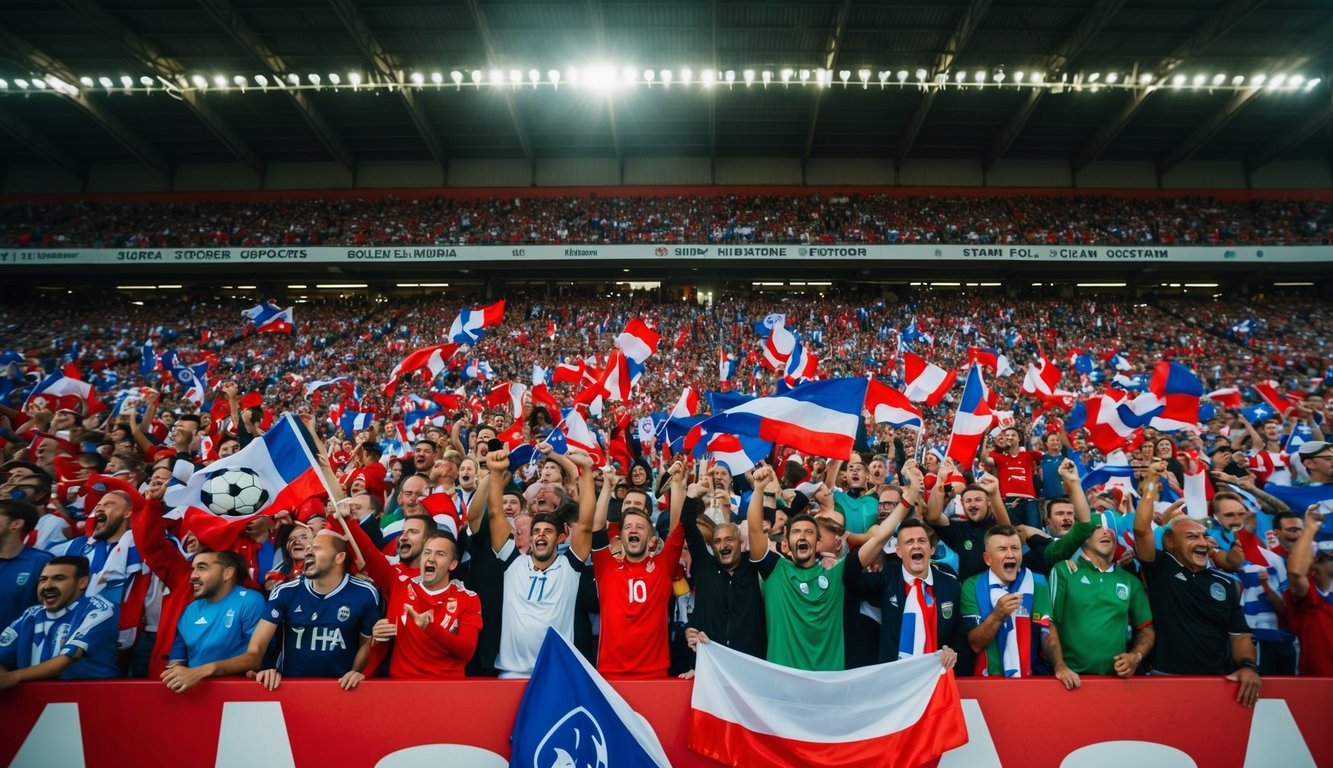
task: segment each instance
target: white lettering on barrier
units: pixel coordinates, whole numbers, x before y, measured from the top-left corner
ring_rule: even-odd
[[[1188,754],[1167,745],[1141,741],[1108,741],[1082,747],[1069,754],[1061,763],[1061,768],[1123,768],[1128,765],[1151,766],[1155,768],[1198,768],[1197,763]]]
[[[11,764],[11,768],[51,768],[56,765],[65,768],[84,768],[85,762],[78,708],[77,703],[52,703],[47,705],[30,731]]]
[[[510,764],[504,757],[488,750],[472,746],[453,744],[429,744],[402,749],[385,756],[375,764],[375,768],[440,768],[444,766],[451,768],[507,768]]]
[[[281,702],[226,702],[223,706],[215,768],[252,768],[260,761],[275,768],[294,768],[295,762],[282,708]]]
[[[1256,701],[1243,768],[1271,768],[1278,765],[1284,768],[1316,768],[1316,763],[1286,701],[1281,699],[1261,699]]]
[[[963,746],[944,753],[938,763],[936,768],[1003,768],[986,720],[978,701],[974,699],[965,699],[961,701],[969,742]]]

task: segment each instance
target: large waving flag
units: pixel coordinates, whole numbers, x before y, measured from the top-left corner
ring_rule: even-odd
[[[686,386],[676,404],[670,412],[669,416],[673,418],[682,418],[694,416],[698,411],[699,397],[697,391],[690,386]]]
[[[639,318],[633,318],[628,323],[625,329],[616,339],[614,343],[615,347],[623,352],[627,358],[641,365],[655,352],[660,341],[660,335]]]
[[[561,360],[554,369],[551,376],[552,383],[559,384],[579,383],[584,377],[586,363],[581,359],[576,360]]]
[[[778,316],[779,318],[772,326],[763,348],[763,360],[768,370],[778,370],[784,365],[792,354],[796,344],[796,337],[785,325],[785,318]]]
[[[93,386],[81,380],[69,377],[58,371],[49,375],[38,383],[30,392],[24,404],[25,412],[32,406],[40,406],[51,411],[67,409],[86,415],[105,410],[105,406],[95,395]]]
[[[593,458],[595,466],[603,466],[606,462],[606,453],[601,447],[600,442],[587,424],[581,412],[577,409],[573,409],[565,416],[562,435],[564,443],[573,448],[585,451]],[[558,444],[550,438],[562,431],[558,428],[547,438],[547,442],[554,447]],[[628,472],[629,467],[623,467],[624,472]],[[564,449],[556,452],[565,453]]]
[[[485,400],[486,407],[494,409],[509,407],[515,418],[520,418],[523,414],[523,397],[527,389],[522,383],[501,383],[492,387]]]
[[[1263,399],[1267,403],[1280,415],[1284,415],[1289,411],[1295,408],[1298,403],[1278,391],[1276,382],[1272,380],[1265,380],[1254,384],[1254,388]]]
[[[752,327],[756,335],[763,336],[768,336],[775,325],[785,324],[786,314],[773,313],[766,316],[761,320],[753,323]]]
[[[604,397],[607,402],[624,401],[630,399],[632,389],[644,372],[644,366],[618,349],[612,353],[600,378],[579,394],[584,399],[578,399],[579,402],[591,402],[588,398]]]
[[[945,752],[968,743],[967,729],[954,675],[941,667],[938,653],[838,672],[811,672],[779,666],[711,642],[698,645],[688,745],[692,750],[731,766],[790,765],[882,768],[933,764]]]
[[[256,322],[256,333],[282,333],[291,334],[294,327],[294,307],[287,307],[268,317],[261,322]]]
[[[362,430],[369,428],[374,418],[374,414],[369,412],[360,412],[348,410],[341,413],[339,420],[339,426],[344,435],[349,439],[354,438],[356,432]]]
[[[806,348],[801,342],[797,341],[786,363],[783,380],[790,388],[815,377],[817,370],[818,360],[814,353]]]
[[[772,453],[773,443],[762,439],[723,434],[710,435],[706,440],[701,440],[694,450],[696,456],[700,456],[705,452],[710,453],[716,462],[727,467],[733,476],[741,475],[755,467],[759,461],[763,460]]]
[[[609,766],[616,768],[667,768],[670,762],[654,730],[642,716],[635,712],[565,638],[552,628],[548,629],[518,709],[512,733],[512,766],[567,766],[574,768]]]
[[[1197,398],[1205,395],[1205,389],[1202,382],[1195,373],[1182,364],[1169,361],[1162,361],[1157,363],[1148,385],[1148,391],[1158,395],[1174,394],[1179,395],[1191,395]]]
[[[385,397],[390,396],[403,376],[424,369],[429,370],[431,380],[445,368],[448,360],[456,353],[460,346],[456,343],[444,343],[413,351],[396,366],[391,373],[390,378],[384,389]]]
[[[923,425],[921,412],[910,401],[905,394],[877,381],[870,380],[868,384],[865,406],[876,424],[889,424],[896,427],[908,426],[920,429]]]
[[[247,522],[257,514],[294,509],[309,497],[328,494],[315,459],[317,453],[312,437],[295,417],[288,413],[279,417],[268,431],[232,455],[193,472],[186,482],[169,488],[165,500],[175,516],[183,516],[187,530],[194,532],[205,546],[216,549],[232,549],[244,532]]]
[[[729,381],[733,377],[735,369],[735,365],[729,353],[725,351],[720,351],[719,360],[719,381]]]
[[[1238,409],[1243,407],[1243,403],[1242,394],[1239,388],[1233,387],[1214,390],[1207,393],[1204,397],[1215,402],[1228,409]]]
[[[1116,390],[1109,390],[1107,394],[1098,395],[1087,399],[1079,403],[1072,409],[1069,417],[1066,421],[1066,428],[1070,431],[1081,428],[1086,428],[1089,441],[1105,455],[1116,449],[1122,448],[1132,441],[1139,430],[1136,426],[1125,422],[1118,407],[1119,403],[1117,396],[1122,399],[1124,395]]]
[[[452,323],[449,333],[450,339],[459,344],[476,344],[488,329],[500,323],[503,319],[505,299],[487,306],[462,310]]]
[[[967,360],[972,363],[976,363],[989,370],[997,377],[1007,377],[1013,374],[1012,364],[1006,356],[994,349],[973,347],[968,350]]]
[[[861,412],[866,402],[868,380],[861,378],[840,378],[813,382],[799,386],[779,395],[756,398],[732,407],[705,420],[700,426],[702,433],[723,433],[778,442],[809,454],[824,457],[841,457],[851,454],[861,418]],[[684,448],[691,450],[695,443],[687,438]]]
[[[904,393],[912,402],[920,402],[932,407],[940,403],[956,381],[957,372],[952,370],[947,371],[910,352],[903,353],[905,387]]]
[[[1025,393],[1038,399],[1045,408],[1057,408],[1067,412],[1073,405],[1075,397],[1073,393],[1058,389],[1061,371],[1043,355],[1037,365],[1029,365],[1020,389]]]
[[[961,401],[956,412],[952,431],[946,452],[960,467],[965,469],[971,467],[986,431],[990,429],[995,419],[991,408],[987,401],[987,392],[982,377],[980,365],[974,363],[970,368]]]

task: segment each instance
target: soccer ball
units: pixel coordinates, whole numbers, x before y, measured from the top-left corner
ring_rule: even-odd
[[[260,476],[250,468],[234,467],[214,474],[206,479],[200,491],[201,500],[214,514],[225,517],[243,517],[255,514],[268,502],[269,495]]]

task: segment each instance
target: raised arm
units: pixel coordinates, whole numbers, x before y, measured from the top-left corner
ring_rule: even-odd
[[[477,487],[467,505],[467,516],[469,533],[474,535],[480,530],[482,515],[486,513],[489,508],[490,490],[492,483],[492,472],[486,471],[477,482]],[[500,476],[497,480],[503,489],[504,477]]]
[[[578,501],[579,515],[570,537],[570,550],[579,560],[586,560],[590,553],[594,519],[597,504],[594,473],[594,463],[590,455],[580,450],[572,450],[568,455],[578,474],[579,497]],[[679,511],[673,507],[673,522]]]
[[[947,458],[940,462],[940,467],[936,475],[936,483],[926,505],[925,522],[930,525],[943,527],[949,525],[949,519],[943,512],[946,495],[944,489],[951,471],[955,465],[951,459]]]
[[[621,478],[612,467],[608,466],[601,469],[603,479],[602,488],[597,500],[593,522],[593,531],[606,530],[610,504],[614,494],[614,488]]]
[[[992,474],[987,474],[977,479],[977,484],[986,492],[989,503],[997,525],[1011,525],[1011,520],[1001,492],[998,477]]]
[[[862,566],[869,567],[876,561],[880,552],[919,501],[923,491],[922,473],[915,461],[910,461],[904,466],[903,474],[910,484],[904,489],[900,501],[886,518],[870,528],[866,534],[866,538],[857,551],[857,557]]]
[[[1140,498],[1135,514],[1133,528],[1136,557],[1142,562],[1154,562],[1157,550],[1152,527],[1155,501],[1157,500],[1159,487],[1158,479],[1161,472],[1165,471],[1165,462],[1160,459],[1155,459],[1150,462],[1140,486]]]
[[[499,552],[511,535],[511,525],[504,515],[503,506],[504,488],[509,466],[508,450],[504,448],[488,451],[485,461],[489,471],[488,476],[491,480],[488,489],[486,513],[489,517],[489,532],[492,551]]]
[[[1294,601],[1301,601],[1308,595],[1310,587],[1309,574],[1315,560],[1315,538],[1324,521],[1324,515],[1316,504],[1307,509],[1305,517],[1305,526],[1300,537],[1289,555],[1287,563],[1288,591]]]
[[[1076,521],[1085,522],[1089,521],[1091,516],[1091,510],[1078,473],[1077,467],[1071,459],[1067,458],[1060,463],[1058,470],[1066,493],[1070,499],[1074,508]]]
[[[752,482],[754,487],[747,510],[747,528],[751,560],[756,562],[763,559],[768,551],[768,540],[764,532],[763,499],[763,492],[771,485],[776,485],[776,478],[772,469],[766,466],[755,470]]]

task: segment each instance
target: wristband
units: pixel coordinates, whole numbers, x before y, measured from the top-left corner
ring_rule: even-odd
[[[1258,674],[1259,670],[1257,663],[1251,659],[1244,659],[1240,661],[1239,660],[1237,668],[1248,668]]]

